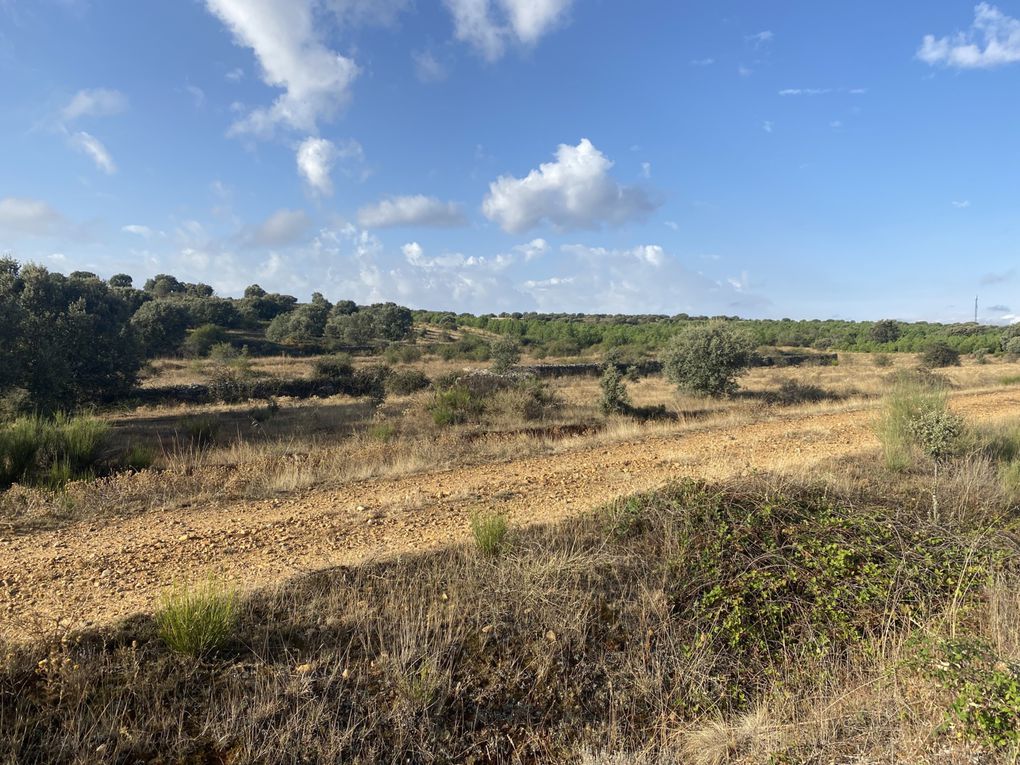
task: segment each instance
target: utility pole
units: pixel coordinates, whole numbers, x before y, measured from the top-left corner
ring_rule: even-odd
[[[975,298],[974,321],[976,325],[978,321],[978,296],[976,296]]]

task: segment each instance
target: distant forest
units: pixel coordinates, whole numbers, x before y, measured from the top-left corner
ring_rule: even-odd
[[[270,293],[253,283],[240,298],[218,297],[210,285],[186,282],[166,273],[158,275],[137,286],[129,275],[119,274],[104,280],[91,272],[77,271],[66,275],[0,258],[0,397],[14,391],[30,391],[34,403],[42,408],[69,407],[132,389],[145,360],[163,356],[201,357],[228,346],[252,355],[315,354],[341,351],[384,355],[387,361],[408,361],[430,352],[449,359],[486,360],[493,336],[512,336],[533,358],[612,354],[632,358],[651,358],[683,326],[721,318],[749,332],[758,345],[863,352],[921,352],[937,344],[968,354],[1020,353],[1020,324],[1008,328],[975,324],[904,323],[889,319],[870,321],[763,319],[678,315],[487,314],[482,316],[410,309],[391,303],[359,305],[349,299],[332,302],[317,292],[305,303],[290,295]]]

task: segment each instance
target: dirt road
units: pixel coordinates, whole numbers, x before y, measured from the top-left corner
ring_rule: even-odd
[[[151,608],[156,595],[175,581],[190,581],[212,572],[250,588],[280,581],[297,573],[384,556],[418,551],[466,536],[469,516],[481,507],[505,511],[515,525],[543,523],[582,513],[621,495],[656,487],[679,477],[721,478],[751,469],[776,470],[798,463],[806,465],[875,448],[877,443],[870,430],[874,409],[862,408],[854,411],[778,418],[737,427],[715,427],[666,437],[659,435],[530,458],[394,478],[354,482],[339,488],[306,490],[280,499],[161,511],[105,523],[82,522],[54,531],[0,539],[0,636],[18,639],[108,621]],[[960,394],[953,399],[953,408],[974,420],[1020,412],[1020,389]]]

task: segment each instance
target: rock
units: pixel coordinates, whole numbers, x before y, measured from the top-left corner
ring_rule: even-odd
[[[557,642],[557,636],[555,632],[551,630],[548,630],[545,636],[549,642]]]
[[[304,675],[308,674],[312,672],[314,668],[311,663],[304,663],[297,666],[295,670],[299,674]]]

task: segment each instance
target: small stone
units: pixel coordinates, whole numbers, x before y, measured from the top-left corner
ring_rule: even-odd
[[[484,625],[481,630],[482,634],[490,634],[493,630],[493,626],[491,625]]]
[[[297,666],[295,671],[299,674],[303,675],[311,673],[313,669],[313,665],[310,663],[304,663]]]
[[[557,636],[555,632],[551,630],[548,630],[545,636],[549,642],[556,642]]]

